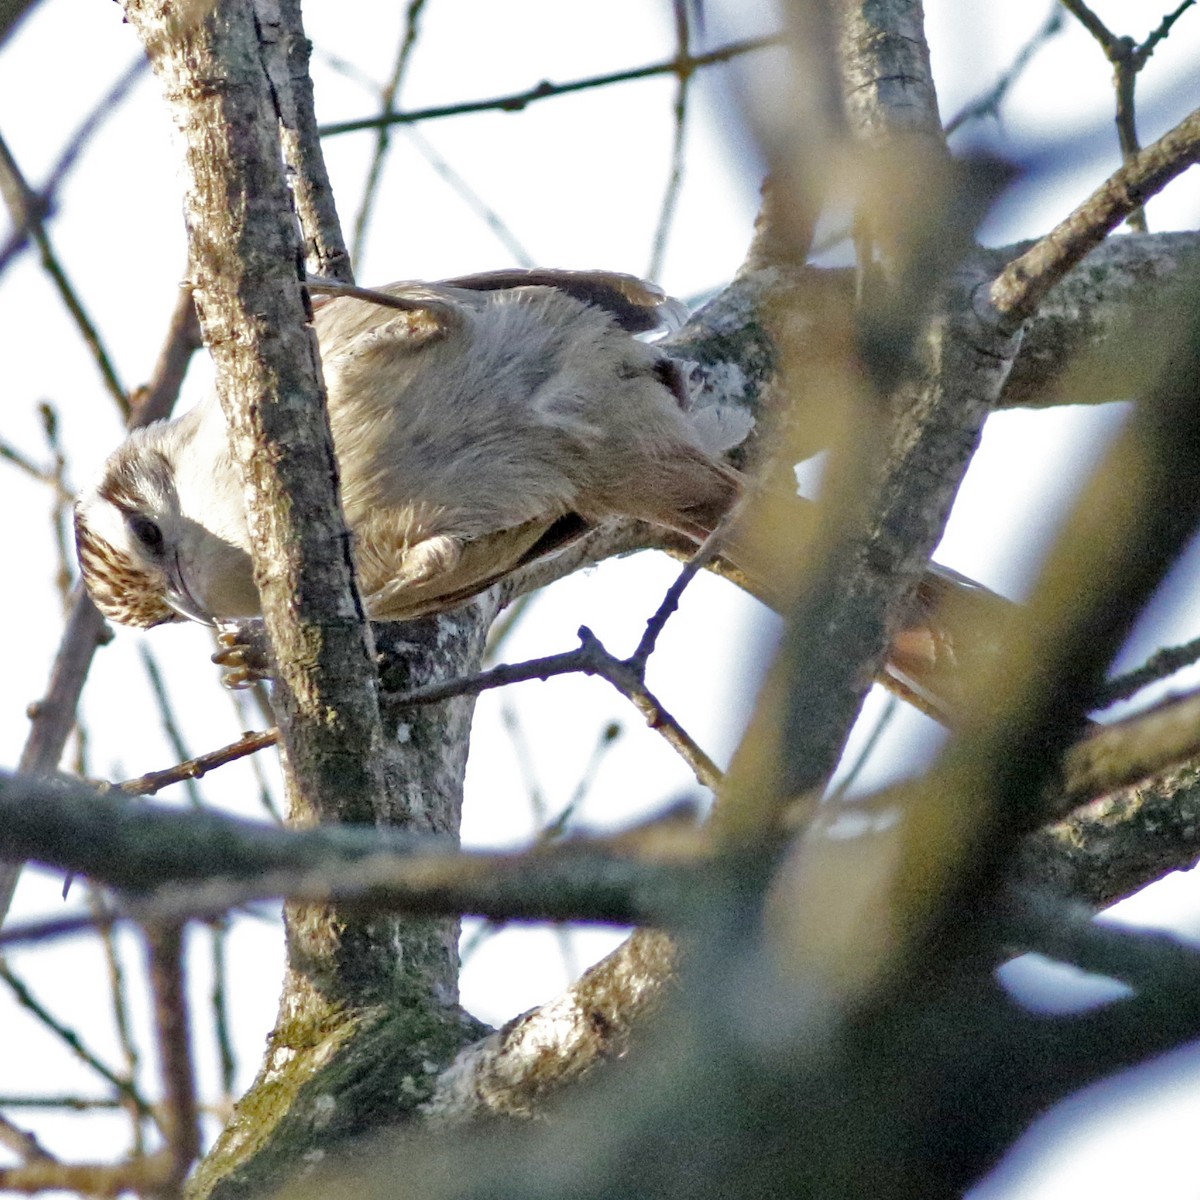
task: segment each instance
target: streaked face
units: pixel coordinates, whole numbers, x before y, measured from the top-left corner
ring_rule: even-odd
[[[218,618],[252,616],[260,611],[248,553],[182,512],[174,471],[167,457],[146,438],[132,439],[110,458],[98,483],[81,494],[74,511],[77,549],[85,583],[100,612],[115,622],[145,628],[185,618],[209,624]]]
[[[120,470],[120,464],[111,459],[99,484],[83,493],[74,509],[77,552],[85,585],[98,608],[110,621],[145,628],[182,618],[168,600],[170,581],[166,567],[169,552],[160,521],[155,519],[155,501],[161,503],[163,490],[169,487],[170,467],[162,457],[148,452],[142,456],[147,471],[135,473]],[[143,485],[150,478],[157,484],[152,489]]]

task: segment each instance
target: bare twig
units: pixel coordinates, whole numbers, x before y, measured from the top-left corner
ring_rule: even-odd
[[[22,1162],[39,1161],[55,1161],[54,1156],[44,1149],[34,1134],[17,1126],[0,1112],[0,1143],[16,1153]]]
[[[10,463],[40,483],[54,484],[55,476],[52,469],[40,467],[30,458],[21,451],[6,441],[0,438],[0,458]]]
[[[374,148],[359,209],[355,219],[352,240],[353,262],[361,262],[368,228],[384,164],[390,145],[390,126],[381,124],[377,129]],[[388,82],[379,92],[380,110],[387,112],[392,110],[419,35],[421,16],[426,0],[409,0],[406,11],[404,31]]]
[[[195,772],[193,759],[186,745],[175,717],[162,675],[152,651],[143,642],[139,647],[139,653],[151,687],[159,713],[164,733],[178,759],[193,765],[193,770],[180,774],[179,781],[184,783],[190,804],[195,808],[204,807],[196,782],[200,775]]]
[[[322,126],[321,136],[331,136],[377,128],[383,125],[396,125],[487,111],[520,112],[533,102],[572,93],[667,74],[677,74],[682,70],[690,71],[715,63],[725,62],[741,55],[781,44],[779,36],[736,42],[696,56],[677,57],[639,68],[590,77],[562,84],[555,84],[545,81],[524,91],[490,99],[438,106],[407,112],[386,112],[373,117]]]
[[[14,216],[15,229],[0,251],[0,275],[21,249],[30,235],[52,211],[57,193],[81,152],[91,140],[101,124],[114,113],[146,67],[146,59],[139,59],[130,65],[95,106],[68,142],[40,192],[36,193],[23,186],[25,201],[22,206],[26,210],[20,220]],[[11,204],[7,193],[5,199]]]
[[[136,428],[168,417],[172,411],[193,355],[203,347],[191,286],[180,284],[164,341],[148,383],[134,392],[132,397],[133,411],[129,421],[130,428]]]
[[[1034,246],[1008,265],[991,286],[990,300],[1011,322],[1028,318],[1048,291],[1122,220],[1200,158],[1200,108],[1118,170],[1080,206]]]
[[[1157,28],[1149,34],[1145,40],[1138,48],[1137,52],[1143,64],[1152,54],[1160,41],[1168,36],[1174,24],[1183,14],[1186,10],[1195,4],[1197,0],[1182,0],[1175,10],[1165,15]]]
[[[1102,708],[1128,698],[1149,685],[1160,681],[1200,660],[1200,638],[1178,646],[1162,648],[1156,652],[1141,666],[1108,681],[1098,699],[1097,708]]]
[[[19,1005],[30,1013],[54,1035],[71,1049],[80,1060],[113,1086],[121,1096],[135,1105],[143,1117],[154,1117],[151,1107],[141,1096],[133,1080],[123,1077],[109,1067],[87,1048],[77,1033],[60,1022],[40,1003],[27,986],[12,970],[4,960],[0,958],[0,978],[8,985]]]
[[[725,516],[686,563],[664,597],[658,608],[649,620],[639,644],[628,661],[634,667],[644,669],[670,616],[675,612],[684,591],[699,572],[707,566],[718,555],[735,515],[731,513]]]
[[[154,1001],[154,1020],[163,1090],[163,1110],[160,1122],[164,1129],[173,1163],[171,1183],[177,1193],[200,1151],[200,1135],[194,1071],[192,1062],[184,964],[183,926],[173,924],[156,924],[147,929],[150,980]]]
[[[223,1097],[228,1104],[233,1098],[233,1087],[236,1076],[236,1062],[231,1034],[227,964],[228,932],[228,921],[218,917],[210,923],[210,939],[212,982],[211,997],[213,1025],[216,1037]]]
[[[424,705],[463,695],[475,695],[494,688],[536,679],[545,680],[557,675],[579,673],[598,676],[609,682],[641,712],[650,727],[658,731],[688,764],[701,784],[715,790],[723,777],[721,771],[644,685],[644,666],[633,659],[623,660],[611,655],[586,626],[579,629],[580,646],[574,650],[518,664],[504,664],[470,676],[427,685],[392,699],[398,705]]]
[[[830,794],[832,799],[843,798],[849,793],[876,749],[898,711],[900,697],[893,693],[888,698],[866,741],[854,761]]]
[[[125,1062],[126,1077],[137,1079],[140,1056],[131,1029],[126,1001],[126,979],[111,928],[100,924],[99,931],[107,970],[114,1025]],[[136,1156],[144,1152],[144,1135],[142,1115],[134,1104],[123,1098],[122,1103],[130,1117],[133,1149]],[[102,922],[107,914],[107,906],[100,889],[90,885],[86,890],[86,900],[93,917]]]
[[[548,819],[548,809],[532,768],[532,753],[523,733],[516,711],[509,704],[502,708],[502,716],[515,750],[525,781],[530,803],[539,825],[536,844],[541,845],[561,838],[590,790],[600,763],[622,733],[621,726],[615,722],[606,723],[569,799],[553,819]],[[578,970],[571,931],[565,927],[556,927],[555,932],[568,978],[576,978]],[[462,946],[461,954],[463,961],[478,948],[479,944],[502,927],[499,921],[485,921]]]
[[[18,764],[22,772],[45,775],[56,768],[75,720],[75,712],[94,651],[105,637],[105,622],[81,586],[77,586],[45,695],[30,707],[31,729]],[[198,329],[189,291],[181,292],[169,325],[166,341],[150,382],[130,418],[130,426],[139,426],[167,415],[176,400],[189,358],[198,344]],[[7,913],[21,868],[11,864],[0,864],[0,925]]]
[[[657,279],[661,273],[667,243],[674,217],[682,183],[688,97],[693,68],[687,64],[689,56],[690,28],[687,6],[684,0],[676,0],[673,6],[676,36],[677,58],[681,65],[677,73],[676,93],[673,107],[674,125],[669,175],[661,206],[658,224],[654,235],[647,273],[648,278]]]
[[[65,614],[69,611],[74,560],[72,531],[73,491],[66,479],[66,456],[59,432],[59,421],[57,411],[47,400],[37,405],[43,431],[53,462],[51,487],[52,493],[51,519],[57,562],[54,582]]]
[[[1160,41],[1168,35],[1173,25],[1196,0],[1185,0],[1172,12],[1164,16],[1158,27],[1139,45],[1131,37],[1114,35],[1083,0],[1062,0],[1063,7],[1073,14],[1100,45],[1114,69],[1114,86],[1116,93],[1116,125],[1124,162],[1128,164],[1140,150],[1136,125],[1135,102],[1136,78]],[[1131,229],[1143,233],[1147,232],[1144,208],[1140,206],[1129,213],[1127,222]]]
[[[259,46],[270,71],[275,64],[266,14],[272,11],[278,18],[278,37],[282,50],[282,79],[275,73],[272,78],[272,98],[277,108],[281,151],[289,169],[291,191],[302,228],[308,272],[352,282],[352,263],[342,235],[331,185],[320,144],[312,82],[308,71],[311,46],[304,32],[300,0],[278,0],[277,4],[260,9],[256,16],[260,32]]]
[[[55,285],[83,340],[88,347],[106,388],[124,417],[129,417],[129,403],[126,391],[118,379],[110,357],[93,322],[86,312],[79,296],[58,259],[43,224],[43,218],[49,211],[49,202],[44,194],[40,196],[34,193],[27,183],[6,142],[0,136],[0,190],[16,230],[12,238],[32,237],[39,250],[43,267]],[[4,269],[7,259],[4,251],[0,251],[0,272]]]
[[[1063,23],[1059,0],[1053,0],[1051,10],[1044,23],[1018,52],[1006,71],[989,90],[962,108],[945,126],[945,134],[949,136],[969,121],[987,116],[996,117],[1005,98],[1038,51],[1055,35],[1061,31]]]
[[[15,1167],[0,1167],[0,1191],[32,1194],[49,1190],[61,1190],[80,1195],[112,1196],[127,1192],[139,1195],[153,1195],[173,1180],[173,1160],[167,1152],[160,1153],[116,1164],[102,1163],[64,1163],[40,1160]]]
[[[473,211],[501,243],[517,265],[532,267],[538,263],[517,237],[510,226],[501,216],[435,149],[421,133],[418,126],[410,125],[405,131],[408,138],[422,155],[430,166],[455,192],[469,209]]]
[[[251,689],[223,689],[230,697],[241,728],[246,729],[254,723],[249,719],[248,706],[252,701],[266,727],[274,727],[274,717],[265,683],[256,682]],[[267,815],[277,824],[283,823],[283,815],[274,797],[262,759],[252,755],[247,760],[254,775],[260,804]]]
[[[209,771],[278,743],[278,731],[273,728],[265,731],[246,733],[237,741],[219,749],[182,762],[174,766],[129,780],[119,785],[121,791],[131,795],[151,795],[165,787],[182,781],[199,779]]]

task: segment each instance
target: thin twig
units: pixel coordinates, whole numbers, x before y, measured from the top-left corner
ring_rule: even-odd
[[[1117,40],[1108,28],[1083,0],[1061,0],[1063,7],[1068,10],[1102,46],[1107,51],[1109,46]]]
[[[1161,138],[1124,165],[1052,231],[1007,266],[990,288],[990,300],[1009,321],[1020,321],[1032,314],[1048,291],[1132,212],[1200,158],[1200,109],[1195,110]]]
[[[383,125],[378,128],[374,148],[352,237],[352,261],[361,263],[365,245],[366,235],[390,142],[390,126]],[[404,31],[389,80],[379,93],[380,108],[384,111],[391,111],[419,36],[420,22],[425,0],[409,0],[406,13]]]
[[[1107,682],[1097,699],[1096,709],[1101,709],[1128,698],[1149,685],[1159,681],[1200,660],[1200,638],[1178,646],[1162,648],[1155,653],[1140,666]]]
[[[40,483],[54,484],[54,474],[51,469],[40,467],[21,451],[6,441],[0,438],[0,459],[10,463]]]
[[[782,44],[782,36],[773,36],[732,43],[701,55],[674,58],[639,68],[590,77],[562,84],[555,84],[545,81],[525,91],[485,100],[463,102],[404,112],[385,112],[373,117],[335,123],[322,127],[321,136],[330,136],[378,128],[382,125],[409,124],[429,120],[488,111],[518,112],[537,101],[619,83],[643,79],[663,74],[676,74],[683,70],[691,71],[707,65],[728,61],[738,56]]]
[[[616,721],[606,723],[595,743],[593,750],[567,803],[556,818],[542,831],[542,839],[548,841],[563,836],[575,814],[586,798],[593,785],[600,765],[622,734],[622,726]]]
[[[202,346],[202,338],[190,285],[180,284],[164,341],[149,381],[145,386],[135,390],[132,397],[133,413],[128,423],[131,429],[170,417],[192,357]]]
[[[57,1160],[40,1143],[32,1132],[22,1129],[0,1113],[0,1143],[16,1153],[22,1162],[39,1161],[53,1162]]]
[[[1160,24],[1145,40],[1138,48],[1136,53],[1142,64],[1152,55],[1159,42],[1168,36],[1172,27],[1185,11],[1196,3],[1196,0],[1183,0],[1174,11],[1164,16]]]
[[[164,733],[177,759],[183,762],[194,762],[175,717],[162,675],[152,651],[143,642],[139,646],[139,653],[153,693]],[[204,806],[196,781],[200,777],[195,774],[183,774],[180,779],[184,786],[191,806],[198,809]]]
[[[125,1062],[126,1077],[137,1079],[140,1056],[132,1034],[126,1000],[126,980],[111,927],[100,925],[100,934],[109,980],[109,990],[115,1029]],[[129,1114],[131,1124],[133,1152],[137,1155],[144,1152],[144,1133],[142,1116],[136,1106],[126,1100],[121,1102]],[[107,915],[107,907],[100,889],[89,885],[86,890],[86,899],[90,912],[99,921]]]
[[[182,924],[155,924],[146,930],[150,980],[154,1003],[154,1020],[163,1097],[162,1124],[173,1160],[172,1184],[178,1191],[200,1151],[200,1133],[194,1070],[192,1060],[184,962],[184,930]]]
[[[990,89],[962,108],[945,126],[945,133],[948,137],[967,122],[987,116],[996,117],[1005,98],[1039,50],[1063,28],[1062,12],[1059,6],[1059,0],[1053,0],[1052,8],[1044,23],[1018,52],[1009,67]]]
[[[117,404],[124,418],[128,417],[129,403],[126,391],[118,379],[110,357],[101,340],[99,332],[87,313],[75,288],[68,278],[45,229],[43,219],[49,210],[48,202],[31,189],[4,139],[0,135],[0,194],[4,199],[16,230],[12,238],[32,237],[39,251],[43,268],[50,277],[90,352],[106,388]],[[0,252],[0,272],[6,263],[4,252]]]
[[[233,1088],[236,1077],[236,1061],[231,1033],[227,963],[228,935],[228,921],[222,917],[210,922],[210,938],[212,981],[211,1000],[221,1077],[222,1094],[227,1103],[233,1100]]]
[[[351,258],[343,237],[331,183],[321,147],[315,108],[314,90],[309,70],[311,44],[304,31],[300,0],[276,0],[271,7],[278,20],[279,48],[283,51],[285,79],[272,84],[280,111],[279,134],[290,190],[303,235],[306,266],[310,273],[349,281],[353,280]],[[266,19],[266,7],[256,19]]]
[[[1128,164],[1141,151],[1136,126],[1135,97],[1137,75],[1146,64],[1159,42],[1165,38],[1176,21],[1196,0],[1185,0],[1173,12],[1166,15],[1158,27],[1139,45],[1131,37],[1114,35],[1099,17],[1081,0],[1062,0],[1063,6],[1075,16],[1100,45],[1114,69],[1114,86],[1116,94],[1116,124],[1123,161]],[[1130,229],[1143,233],[1148,231],[1144,207],[1138,206],[1126,217]]]
[[[881,713],[856,759],[830,794],[830,799],[843,799],[854,785],[879,744],[881,739],[899,710],[899,696],[890,694]]]
[[[396,698],[396,704],[429,704],[458,695],[473,695],[508,684],[578,672],[603,677],[639,710],[651,728],[657,730],[687,763],[701,784],[715,791],[723,777],[721,771],[644,685],[647,662],[668,619],[677,608],[683,592],[698,572],[715,558],[736,515],[737,510],[727,514],[685,564],[650,620],[636,650],[624,661],[610,654],[587,627],[579,628],[580,647],[576,650],[519,664],[504,664],[461,679],[429,684]]]
[[[78,1058],[112,1085],[125,1098],[136,1105],[143,1117],[153,1117],[152,1109],[139,1093],[133,1080],[122,1077],[104,1063],[86,1047],[77,1033],[60,1022],[41,1004],[22,980],[14,974],[6,961],[0,958],[0,978],[8,985],[19,1005],[29,1012],[75,1053]]]
[[[58,1190],[78,1195],[113,1196],[128,1192],[136,1195],[147,1196],[158,1194],[163,1187],[171,1185],[173,1163],[169,1154],[162,1152],[116,1164],[104,1163],[68,1163],[40,1160],[13,1167],[0,1167],[0,1192],[33,1194],[49,1190]]]
[[[52,211],[57,194],[80,154],[90,141],[101,124],[116,112],[121,102],[149,64],[145,58],[140,58],[128,67],[96,105],[68,142],[40,192],[35,193],[26,187],[27,209],[21,220],[15,220],[16,227],[0,251],[0,275],[22,248],[30,234]]]
[[[264,684],[260,680],[248,689],[222,689],[230,696],[241,727],[244,729],[253,722],[247,719],[249,702],[252,697],[255,706],[267,727],[274,727],[274,718]],[[277,824],[284,824],[283,814],[276,802],[263,767],[263,760],[255,755],[250,755],[247,760],[256,782],[259,801],[267,815]]]
[[[595,675],[606,680],[631,702],[645,718],[649,726],[657,731],[684,759],[702,785],[715,790],[723,777],[720,770],[646,687],[643,681],[644,667],[633,659],[623,660],[611,655],[586,626],[578,630],[581,645],[575,650],[517,664],[504,664],[473,675],[423,686],[396,698],[392,702],[401,705],[424,705],[463,695],[477,695],[485,691],[515,683],[573,673]]]
[[[536,591],[528,591],[520,595],[504,609],[489,629],[482,661],[485,665],[494,662],[505,642],[534,603],[540,593]]]
[[[550,821],[548,805],[538,780],[533,761],[533,752],[524,734],[517,712],[510,703],[504,703],[501,710],[503,722],[513,748],[525,787],[525,791],[534,819],[537,845],[554,839],[549,831],[555,822]],[[565,924],[556,924],[553,931],[566,976],[573,979],[578,975],[578,968],[571,931]],[[477,949],[480,944],[503,927],[503,923],[495,920],[483,921],[462,950],[463,956]]]
[[[670,616],[675,612],[685,590],[700,571],[706,567],[718,554],[736,514],[736,509],[726,514],[693,555],[688,559],[651,618],[636,649],[628,661],[632,667],[644,669]]]
[[[73,491],[66,479],[66,456],[59,432],[59,422],[57,412],[49,402],[44,401],[37,406],[43,430],[54,465],[52,469],[52,494],[51,523],[54,535],[57,566],[54,583],[65,615],[69,610],[75,558],[71,533],[73,526]]]
[[[687,65],[690,43],[690,26],[686,4],[681,0],[676,0],[673,6],[676,32],[677,58],[681,65],[677,73],[676,95],[673,107],[674,123],[670,170],[652,246],[647,275],[652,280],[660,277],[667,243],[674,217],[682,184],[688,98],[693,69]]]
[[[430,142],[421,134],[417,126],[411,125],[405,131],[407,136],[426,160],[429,165],[455,192],[469,209],[473,211],[501,243],[517,265],[531,267],[538,265],[534,258],[519,240],[509,225],[434,148]]]
[[[172,767],[146,774],[119,784],[120,790],[130,795],[151,795],[169,785],[191,779],[199,779],[210,770],[254,753],[261,749],[276,744],[278,740],[278,730],[273,728],[265,731],[248,732],[237,741],[219,749],[179,763]]]

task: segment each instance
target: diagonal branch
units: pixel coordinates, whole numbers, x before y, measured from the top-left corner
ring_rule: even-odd
[[[1008,265],[991,286],[990,301],[1013,324],[1024,320],[1034,312],[1048,291],[1130,214],[1200,158],[1200,108],[1118,170],[1079,207],[1025,253]]]
[[[665,61],[641,67],[589,77],[560,84],[544,81],[523,91],[489,99],[437,106],[406,112],[386,112],[373,117],[329,124],[321,128],[320,133],[325,137],[400,124],[405,124],[488,111],[519,112],[538,101],[624,82],[630,82],[665,74],[678,74],[716,63],[726,62],[739,56],[780,44],[778,36],[736,42],[699,55],[678,55]]]

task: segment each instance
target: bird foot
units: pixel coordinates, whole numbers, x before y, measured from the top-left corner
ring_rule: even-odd
[[[245,618],[221,623],[217,637],[220,648],[211,657],[213,662],[223,669],[221,683],[227,688],[239,691],[272,677],[273,669],[265,624],[261,618]]]

